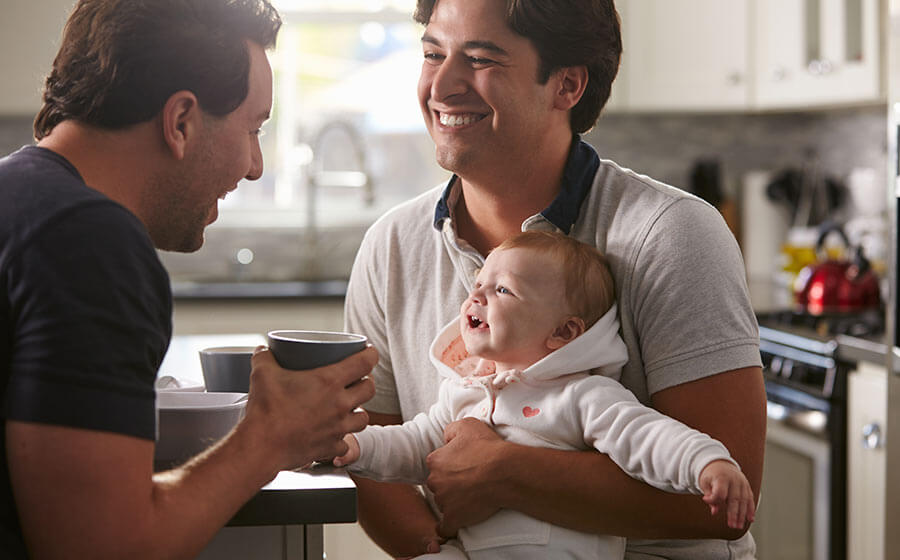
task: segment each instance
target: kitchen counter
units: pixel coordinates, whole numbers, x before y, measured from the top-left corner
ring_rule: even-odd
[[[282,471],[241,508],[200,558],[232,559],[242,556],[230,538],[234,538],[234,531],[248,531],[252,528],[282,528],[285,532],[275,537],[278,558],[322,559],[324,545],[323,524],[355,522],[357,517],[356,487],[344,469],[326,465],[320,465],[312,468],[293,471]],[[177,336],[173,338],[157,376],[172,376],[183,382],[186,387],[203,383],[198,354],[199,349],[212,346],[253,346],[266,343],[263,335],[243,334],[192,336]],[[301,528],[299,540],[290,538],[286,529],[291,526]],[[242,533],[236,536],[239,542],[249,537]],[[253,557],[268,557],[261,552]]]
[[[254,497],[241,508],[227,525],[232,526],[287,525],[297,525],[333,523],[351,523],[356,521],[356,487],[344,469],[323,465],[299,471],[282,471]]]

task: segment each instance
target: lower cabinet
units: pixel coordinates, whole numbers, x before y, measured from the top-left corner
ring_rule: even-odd
[[[884,365],[861,362],[857,370],[849,376],[848,383],[848,556],[849,560],[885,560],[885,526],[886,454],[885,448],[887,419],[887,375]]]

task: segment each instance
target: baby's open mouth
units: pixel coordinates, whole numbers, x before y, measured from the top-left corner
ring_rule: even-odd
[[[478,318],[473,315],[468,315],[467,317],[470,328],[478,328],[483,325],[487,329],[487,324],[482,322],[482,320]]]

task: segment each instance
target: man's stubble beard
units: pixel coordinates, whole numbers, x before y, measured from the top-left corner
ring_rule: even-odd
[[[177,176],[169,176],[160,173],[154,182],[155,187],[145,202],[145,207],[151,209],[146,225],[155,246],[161,250],[188,253],[200,250],[204,240],[204,231],[210,208],[199,208],[197,203],[184,196],[190,186]],[[185,177],[193,174],[179,176]]]

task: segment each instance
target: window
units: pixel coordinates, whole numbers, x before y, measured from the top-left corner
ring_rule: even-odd
[[[446,175],[436,170],[431,143],[427,136],[416,97],[416,85],[421,64],[421,26],[411,19],[416,2],[408,0],[377,2],[370,0],[281,0],[275,2],[285,21],[275,50],[269,54],[275,78],[275,97],[272,120],[266,123],[261,141],[266,169],[260,181],[246,181],[220,205],[220,227],[267,225],[318,227],[370,223],[387,209],[437,183]]]
[[[266,168],[259,181],[245,181],[219,205],[219,219],[207,229],[204,246],[194,255],[160,252],[176,293],[196,293],[196,284],[231,282],[278,282],[346,280],[364,233],[371,223],[390,208],[447,179],[450,175],[435,164],[433,145],[424,126],[415,91],[422,59],[420,40],[422,29],[412,18],[415,0],[274,0],[284,20],[276,48],[269,56],[274,75],[274,102],[271,120],[264,125],[261,143]]]

